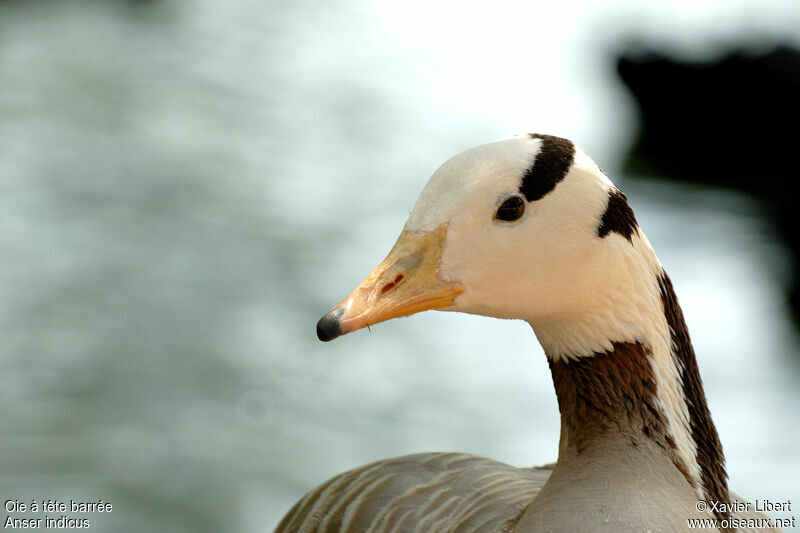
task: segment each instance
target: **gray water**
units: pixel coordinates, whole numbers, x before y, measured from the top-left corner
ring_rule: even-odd
[[[743,34],[743,23],[760,35],[792,35],[800,14],[787,3],[766,3],[754,14],[742,2],[687,10],[677,4],[643,10],[617,1],[601,8],[577,1],[544,11],[522,2],[489,7],[418,4],[224,1],[0,1],[0,487],[2,500],[111,501],[112,513],[81,515],[98,531],[270,531],[301,494],[339,471],[383,457],[421,451],[460,450],[526,466],[555,459],[558,431],[557,408],[545,360],[527,324],[434,312],[384,324],[324,345],[314,338],[315,320],[352,289],[389,250],[427,176],[446,158],[474,144],[524,131],[546,131],[576,138],[622,185],[678,289],[696,346],[710,404],[726,450],[732,487],[751,499],[798,500],[800,352],[783,303],[784,252],[756,205],[737,195],[636,182],[616,169],[635,122],[630,102],[614,79],[608,55],[634,28],[693,54],[707,54],[719,39]],[[5,511],[2,520],[45,515]]]

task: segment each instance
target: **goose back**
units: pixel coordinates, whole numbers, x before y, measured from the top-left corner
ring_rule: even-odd
[[[552,465],[522,469],[489,459],[461,453],[425,453],[393,458],[369,464],[338,475],[307,494],[289,512],[276,529],[276,533],[361,533],[418,532],[487,533],[512,532],[524,511],[540,491],[552,471]]]

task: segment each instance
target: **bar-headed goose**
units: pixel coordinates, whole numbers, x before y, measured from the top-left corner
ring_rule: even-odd
[[[704,526],[726,530],[736,526],[769,527],[765,517],[728,490],[722,448],[709,412],[690,339],[673,287],[622,193],[586,154],[566,139],[534,133],[480,145],[449,160],[430,178],[389,256],[352,293],[318,322],[317,334],[324,341],[396,317],[436,309],[529,321],[547,356],[561,413],[561,434],[556,465],[525,470],[471,455],[433,453],[395,458],[364,466],[329,480],[299,501],[278,526],[277,532],[409,532],[662,531],[688,530],[690,519],[718,520]]]

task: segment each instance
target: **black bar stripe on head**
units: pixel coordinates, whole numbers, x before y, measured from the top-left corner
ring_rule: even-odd
[[[558,182],[565,177],[574,160],[575,148],[572,142],[566,139],[548,135],[536,134],[529,134],[531,138],[542,140],[541,148],[534,161],[532,166],[528,169],[523,177],[519,190],[525,197],[527,201],[539,200],[554,189]]]
[[[632,242],[632,235],[638,226],[633,212],[627,202],[626,196],[619,189],[613,188],[609,190],[609,197],[607,206],[597,230],[599,237],[604,238],[613,232],[617,233]]]

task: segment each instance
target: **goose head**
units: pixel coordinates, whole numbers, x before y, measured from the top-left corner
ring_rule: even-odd
[[[728,501],[724,459],[716,430],[711,420],[686,325],[670,281],[621,192],[590,157],[566,139],[531,133],[481,145],[453,157],[436,171],[420,195],[401,234],[388,256],[353,292],[318,321],[317,334],[324,341],[390,319],[434,309],[529,321],[549,360],[562,416],[562,433],[558,465],[571,465],[569,458],[586,457],[586,448],[621,436],[625,443],[642,443],[670,465],[666,472],[679,473],[697,497]],[[620,464],[626,464],[636,444],[623,453]]]
[[[639,234],[633,214],[623,196],[592,159],[566,139],[530,133],[477,146],[450,159],[435,172],[420,195],[401,234],[390,254],[353,292],[319,321],[317,331],[322,341],[383,321],[429,309],[470,313],[494,317],[527,320],[532,326],[550,357],[576,357],[609,348],[612,340],[645,340],[635,316],[643,302],[629,303],[653,292],[637,286],[650,281],[653,287],[655,256],[643,235]]]

